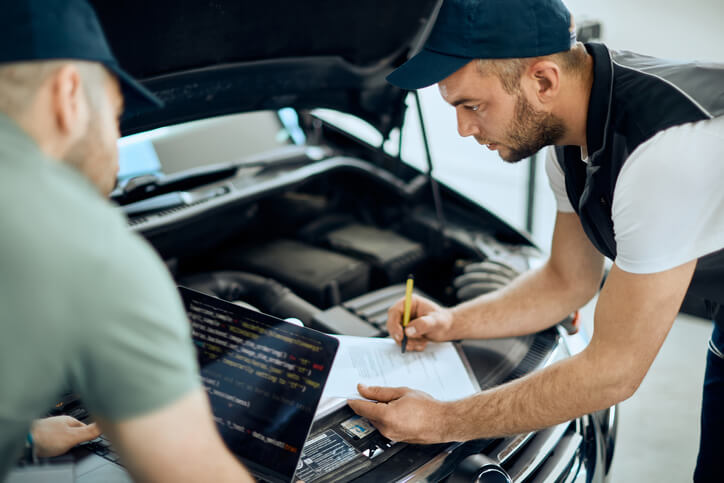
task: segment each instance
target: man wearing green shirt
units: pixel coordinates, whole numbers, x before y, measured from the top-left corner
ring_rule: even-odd
[[[0,308],[0,480],[18,457],[33,420],[41,416],[68,388],[79,394],[103,431],[111,438],[132,478],[144,481],[251,481],[247,473],[226,449],[215,428],[206,395],[200,385],[188,322],[174,285],[162,262],[145,241],[129,232],[123,217],[105,198],[114,186],[118,167],[116,144],[124,99],[134,107],[161,103],[120,69],[107,46],[94,12],[84,0],[30,0],[6,5],[0,23],[0,204]]]

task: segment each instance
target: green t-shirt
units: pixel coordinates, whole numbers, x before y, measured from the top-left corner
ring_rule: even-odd
[[[198,370],[186,315],[172,279],[161,260],[144,240],[128,230],[124,216],[97,192],[88,180],[71,168],[45,157],[31,138],[5,116],[0,114],[0,297],[0,480],[20,454],[30,422],[46,413],[69,388],[80,396],[92,414],[111,421],[121,421],[170,404],[199,385]]]

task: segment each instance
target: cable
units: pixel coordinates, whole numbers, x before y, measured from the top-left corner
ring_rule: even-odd
[[[428,167],[427,176],[431,187],[433,199],[441,239],[444,243],[445,226],[446,224],[438,184],[432,175],[433,171],[433,167],[428,138],[426,132],[421,103],[418,91],[413,91],[416,103],[426,156],[427,164]]]

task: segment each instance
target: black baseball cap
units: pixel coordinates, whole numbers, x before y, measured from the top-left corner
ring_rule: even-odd
[[[94,10],[85,0],[14,0],[4,3],[0,12],[0,64],[18,62],[63,59],[98,62],[118,77],[124,97],[127,111],[139,111],[163,106],[163,102],[121,68],[111,51]]]
[[[575,31],[571,31],[571,15],[561,0],[444,0],[433,28],[422,50],[390,74],[386,79],[392,84],[407,90],[419,89],[441,81],[474,59],[524,58],[541,56],[569,50],[576,41]]]

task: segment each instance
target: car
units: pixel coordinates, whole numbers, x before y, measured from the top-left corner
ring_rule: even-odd
[[[420,48],[431,28],[440,0],[331,2],[141,1],[93,2],[119,63],[166,103],[162,110],[126,112],[121,123],[122,181],[111,197],[128,216],[128,228],[149,240],[180,284],[284,318],[295,317],[311,328],[333,334],[384,337],[387,308],[402,296],[407,275],[415,275],[416,290],[441,304],[452,305],[499,288],[545,258],[528,235],[510,226],[486,208],[434,178],[430,155],[423,170],[404,161],[400,153],[405,119],[418,116],[416,97],[385,82],[385,76]],[[616,433],[617,411],[615,407],[543,430],[506,438],[433,445],[394,443],[382,437],[355,443],[358,457],[329,459],[325,448],[305,446],[301,465],[316,463],[319,471],[305,473],[305,481],[527,481],[603,482],[610,468]],[[522,376],[581,351],[587,341],[572,323],[572,319],[536,334],[506,339],[459,342],[480,387],[488,388]],[[339,423],[354,414],[343,404],[320,412],[307,441],[337,430]]]

